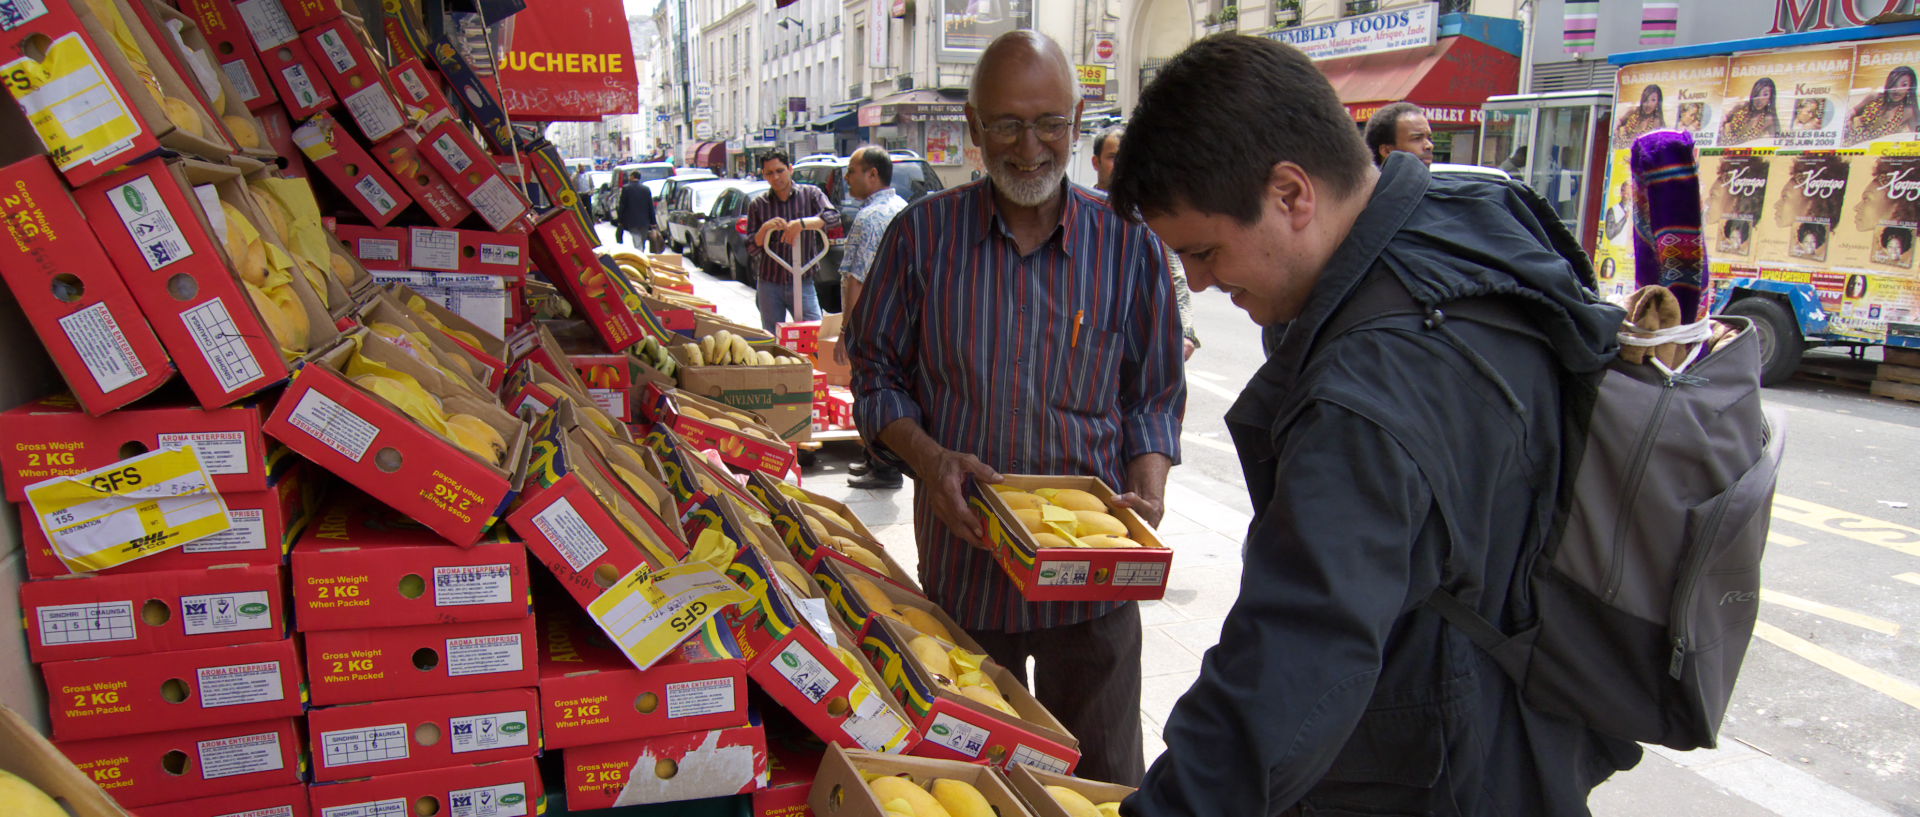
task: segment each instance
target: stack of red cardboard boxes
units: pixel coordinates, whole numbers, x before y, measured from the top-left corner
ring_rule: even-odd
[[[435,804],[455,814],[528,815],[538,813],[544,794],[534,760],[542,748],[528,568],[523,546],[502,536],[488,536],[470,548],[453,545],[423,527],[357,493],[344,491],[325,505],[292,551],[294,617],[305,640],[313,709],[308,715],[313,773],[311,804],[315,814],[359,806],[368,814],[434,813]]]

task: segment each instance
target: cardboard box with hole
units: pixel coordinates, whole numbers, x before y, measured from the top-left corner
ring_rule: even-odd
[[[426,129],[420,140],[424,147],[422,155],[453,187],[494,231],[505,231],[529,213],[530,206],[524,194],[501,173],[488,154],[469,134],[462,123],[448,119]]]
[[[971,670],[953,659],[952,645],[923,641],[920,647],[950,660],[946,667],[932,668],[913,645],[924,634],[888,617],[873,620],[862,639],[863,648],[886,679],[925,739],[908,751],[916,755],[960,760],[1003,768],[1011,764],[1026,764],[1064,773],[1070,772],[1080,757],[1077,739],[1008,672],[986,656],[978,646],[961,646],[979,666]],[[982,701],[1006,704],[1012,714]],[[970,641],[964,632],[955,632],[956,640]],[[966,684],[971,676],[979,678],[982,684]],[[979,692],[981,685],[995,692],[990,695]]]
[[[276,103],[254,110],[256,120],[261,126],[270,147],[283,166],[282,174],[290,178],[312,178],[307,164],[292,137],[293,123],[283,107]]]
[[[509,760],[393,774],[312,785],[310,793],[313,814],[328,817],[403,817],[407,815],[453,815],[459,817],[524,817],[546,813],[545,792],[537,763],[529,757]]]
[[[367,291],[351,316],[354,321],[436,371],[468,393],[491,398],[494,392],[489,383],[493,370],[471,356],[466,349],[427,320],[430,314],[407,308],[401,291],[383,288]]]
[[[546,370],[550,374],[564,381],[580,394],[585,395],[586,386],[568,360],[558,340],[544,321],[530,321],[514,329],[507,337],[512,358],[511,363],[514,368],[527,364],[536,365]]]
[[[528,237],[520,234],[456,229],[439,229],[425,226],[378,228],[355,225],[341,225],[336,233],[370,270],[450,272],[503,277],[517,285],[523,281],[529,267]]]
[[[835,534],[826,545],[815,550],[813,557],[804,561],[807,571],[818,571],[823,563],[831,562],[837,564],[844,570],[862,574],[917,596],[924,596],[924,592],[910,572],[897,562],[880,542],[859,537]]]
[[[390,223],[413,201],[380,163],[374,160],[364,147],[323,110],[293,131],[293,139],[303,154],[358,210],[373,225],[383,227]]]
[[[304,785],[290,785],[145,806],[138,809],[136,817],[207,817],[212,814],[221,817],[310,817],[308,787]]]
[[[234,81],[217,63],[218,49],[202,32],[192,16],[155,0],[129,0],[129,8],[139,19],[151,40],[160,46],[160,55],[168,61],[198,102],[208,113],[209,134],[216,134],[238,154],[256,160],[271,161],[274,156],[259,125]]]
[[[386,73],[370,52],[365,42],[366,36],[358,18],[337,15],[332,19],[303,30],[301,36],[309,54],[315,58],[315,64],[355,124],[362,138],[369,143],[379,142],[398,133],[407,122],[386,84]]]
[[[416,121],[453,116],[452,105],[442,91],[440,85],[442,81],[440,75],[416,58],[408,58],[396,52],[393,67],[388,71],[391,86],[398,102],[414,111],[410,116]],[[389,25],[396,21],[389,15]]]
[[[388,170],[416,203],[441,227],[450,228],[462,222],[474,212],[471,206],[425,157],[423,145],[412,131],[403,129],[369,146],[369,150]],[[524,243],[525,235],[515,235]]]
[[[352,491],[330,501],[294,547],[291,568],[295,623],[302,632],[373,627],[409,626],[522,618],[530,614],[529,576],[524,548],[497,530],[469,549],[453,545],[405,517]]]
[[[477,543],[515,494],[524,467],[525,426],[488,395],[470,392],[376,335],[358,329],[316,353],[288,388],[264,428],[289,448],[453,542],[465,546]],[[383,369],[411,378],[419,389],[384,375],[368,375]],[[437,422],[453,436],[446,436],[429,425]]]
[[[300,783],[304,770],[305,760],[298,719],[280,719],[80,741],[55,741],[58,749],[124,808],[137,809],[144,806]]]
[[[789,443],[811,439],[813,393],[812,368],[806,364],[702,366],[691,366],[685,349],[677,346],[671,350],[680,366],[680,389],[752,413]],[[776,356],[799,356],[792,351],[771,344],[749,341],[754,349],[767,351]],[[701,330],[707,330],[706,321],[702,319]]]
[[[534,651],[535,630],[532,615],[520,619],[399,627],[387,627],[307,633],[305,643],[311,698],[315,705],[358,703],[414,697],[535,686],[538,677]]]
[[[642,331],[629,299],[638,300],[626,278],[611,262],[603,261],[594,249],[598,243],[581,226],[577,218],[563,212],[550,215],[535,228],[531,245],[534,262],[580,311],[580,315],[596,332],[607,350],[619,353],[640,342]]]
[[[1093,477],[1006,474],[1002,487],[1027,492],[1042,489],[1071,489],[1090,494],[1127,529],[1124,538],[1138,545],[1122,547],[1042,545],[997,491],[970,479],[964,491],[969,506],[981,520],[993,547],[994,557],[1025,599],[1032,601],[1100,601],[1160,599],[1164,596],[1173,554],[1152,529],[1131,509],[1113,507],[1112,500],[1117,494],[1100,479]],[[1042,534],[1066,542],[1059,529],[1048,528]],[[1082,534],[1081,542],[1105,541]],[[1059,526],[1071,526],[1071,520],[1063,516]]]
[[[840,561],[820,560],[811,567],[810,574],[842,621],[851,631],[864,640],[875,619],[881,617],[891,618],[916,630],[945,639],[976,653],[985,653],[944,610],[923,596],[887,582],[880,581]]]
[[[243,19],[263,68],[268,75],[281,102],[291,117],[298,120],[314,116],[337,104],[337,100],[323,78],[314,56],[308,50],[297,29],[279,0],[234,0],[233,5]]]
[[[0,705],[0,770],[16,775],[65,806],[74,817],[125,817],[126,813],[83,771],[21,715],[9,707]]]
[[[214,49],[219,67],[227,76],[240,101],[249,109],[258,110],[277,103],[278,97],[271,80],[262,65],[245,22],[230,0],[181,0],[178,8],[193,18]]]
[[[580,426],[570,405],[562,404],[540,418],[533,429],[533,446],[540,454],[529,466],[524,493],[506,519],[531,552],[584,608],[636,569],[659,570],[678,563],[689,551],[676,514],[671,513],[665,487],[647,474],[647,464],[619,445],[595,444],[592,430]]]
[[[747,683],[744,661],[737,657],[739,649],[725,628],[713,628],[683,642],[649,670],[639,670],[583,612],[555,602],[539,612],[542,723],[547,747],[555,749],[748,724]]]
[[[468,61],[465,50],[444,41],[434,42],[429,46],[416,39],[426,31],[417,17],[409,15],[407,29],[416,36],[414,44],[423,57],[436,65],[449,86],[450,94],[466,112],[466,117],[480,133],[494,153],[512,154],[518,146],[505,109],[492,90],[491,78],[481,76]]]
[[[107,575],[176,570],[201,570],[218,565],[242,564],[272,566],[282,564],[296,536],[309,519],[320,484],[306,465],[294,461],[267,491],[222,494],[231,526],[226,530],[176,547],[97,572]],[[29,576],[36,579],[60,577],[75,572],[57,554],[29,506],[21,505],[18,512],[21,519],[21,547]]]
[[[151,450],[194,447],[212,478],[213,487],[220,492],[257,492],[270,488],[269,443],[262,430],[267,409],[263,400],[209,409],[173,401],[158,401],[96,417],[87,416],[68,394],[35,400],[0,414],[0,462],[9,501],[25,502],[25,486],[48,478],[85,473]]]
[[[882,685],[882,676],[860,651],[857,640],[836,623],[812,581],[804,581],[806,576],[783,550],[754,544],[743,547],[727,574],[754,598],[726,610],[727,621],[748,662],[748,673],[767,694],[821,738],[886,752],[905,752],[922,738],[892,695]]]
[[[797,450],[757,417],[728,405],[687,391],[674,389],[663,394],[662,398],[666,403],[661,415],[683,440],[697,447],[717,450],[725,462],[747,471],[753,471],[779,478],[794,471],[797,465]]]
[[[337,0],[281,0],[289,19],[295,28],[303,32],[330,22],[342,16],[344,12]]]
[[[968,784],[980,794],[999,817],[1034,817],[1032,813],[996,769],[956,761],[878,753],[835,746],[828,747],[815,777],[808,801],[816,817],[885,817],[888,813],[866,776],[904,778],[906,783],[927,791],[938,779],[953,780]]]
[[[11,241],[0,242],[0,273],[77,400],[91,414],[102,415],[153,392],[173,377],[173,364],[123,280],[52,165],[41,155],[27,155],[0,169],[0,183],[10,194],[0,198],[0,213]],[[25,148],[28,143],[21,139],[12,144]],[[16,151],[6,150],[3,155],[13,159]],[[13,119],[8,110],[0,118]]]
[[[472,363],[481,368],[482,380],[489,390],[499,390],[505,382],[510,357],[507,343],[499,336],[480,326],[436,299],[415,291],[402,284],[389,284],[386,288],[388,293],[414,313],[416,317],[447,337],[465,353]]]
[[[765,786],[751,793],[748,815],[752,817],[812,817],[807,801],[827,745],[797,725],[783,726],[781,713],[768,714],[767,734],[768,752],[768,779]]]
[[[105,658],[48,662],[41,666],[49,696],[49,714],[53,736],[62,742],[300,716],[305,711],[305,688],[300,655],[290,638],[275,641]]]
[[[282,569],[277,565],[230,565],[203,569],[105,575],[81,574],[24,583],[19,594],[31,659],[36,662],[98,658],[277,640],[287,637]]]
[[[813,359],[813,364],[816,369],[826,374],[828,384],[839,386],[849,386],[851,379],[850,361],[841,361],[836,358],[837,351],[844,342],[842,335],[843,325],[843,316],[839,312],[824,316],[820,325],[817,351]]]
[[[629,426],[618,422],[603,412],[576,377],[557,377],[546,367],[529,358],[523,358],[520,364],[511,371],[502,389],[506,407],[518,416],[536,418],[562,403],[568,404],[579,419],[589,422],[598,430],[622,441],[631,442]]]
[[[1109,803],[1118,803],[1134,792],[1135,788],[1118,784],[1086,780],[1022,765],[1006,768],[1006,777],[1011,787],[1029,806],[1035,817],[1075,817],[1083,812],[1069,810],[1046,789],[1051,786],[1059,786],[1075,791],[1097,807]]]
[[[537,755],[542,747],[537,697],[532,689],[517,688],[430,696],[317,708],[308,714],[315,783],[430,769],[465,763],[490,762]]]
[[[673,802],[733,795],[754,791],[766,783],[768,770],[765,732],[758,722],[743,726],[659,736],[569,748],[561,752],[569,810],[585,810]]]

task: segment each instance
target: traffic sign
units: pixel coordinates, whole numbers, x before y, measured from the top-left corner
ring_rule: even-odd
[[[1110,36],[1103,35],[1095,40],[1094,52],[1098,61],[1105,63],[1110,63],[1114,60],[1117,50],[1115,40]]]

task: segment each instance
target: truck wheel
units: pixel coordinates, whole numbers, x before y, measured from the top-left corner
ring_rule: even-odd
[[[1798,324],[1785,306],[1772,298],[1764,297],[1748,297],[1734,302],[1724,309],[1724,313],[1750,319],[1761,343],[1761,373],[1763,385],[1772,386],[1788,380],[1799,366],[1806,345]]]

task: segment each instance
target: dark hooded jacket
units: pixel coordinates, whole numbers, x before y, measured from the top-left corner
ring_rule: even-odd
[[[655,225],[655,217],[652,193],[641,181],[635,179],[622,188],[619,198],[618,220],[624,230],[638,234],[652,229]]]
[[[1523,817],[1586,815],[1590,788],[1639,759],[1639,749],[1523,705],[1513,682],[1471,640],[1422,603],[1441,586],[1510,632],[1527,619],[1522,560],[1551,524],[1560,459],[1561,373],[1596,371],[1613,357],[1621,312],[1585,296],[1586,260],[1538,198],[1503,180],[1431,174],[1409,155],[1389,159],[1364,211],[1317,281],[1299,317],[1227,415],[1256,513],[1246,541],[1241,592],[1195,684],[1174,708],[1163,732],[1167,749],[1124,809],[1128,815],[1511,815]],[[1370,274],[1397,278],[1423,314],[1364,318],[1336,337],[1324,337],[1330,321]],[[1538,332],[1521,334],[1444,315],[1448,302],[1501,299]]]

